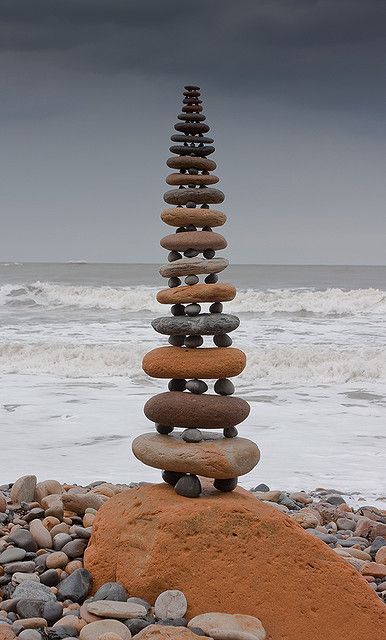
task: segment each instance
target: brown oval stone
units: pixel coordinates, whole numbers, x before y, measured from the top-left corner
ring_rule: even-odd
[[[144,407],[145,416],[153,422],[175,427],[194,428],[207,428],[220,429],[238,425],[246,419],[250,412],[250,406],[244,399],[233,396],[222,396],[204,393],[199,395],[186,392],[171,392],[161,393],[150,398],[146,403]]]
[[[224,479],[241,476],[252,470],[258,463],[260,456],[259,449],[255,443],[247,439],[239,437],[228,439],[216,434],[203,432],[204,439],[199,443],[187,443],[182,439],[181,435],[175,434],[164,436],[157,433],[149,433],[138,436],[133,442],[132,449],[135,456],[145,464],[158,469],[194,474],[209,478]]]
[[[209,132],[210,128],[207,124],[202,123],[188,122],[183,122],[174,124],[174,129],[177,131],[188,134],[206,133]]]
[[[236,289],[233,285],[224,283],[207,284],[199,283],[199,284],[188,286],[181,286],[172,288],[164,289],[158,292],[156,297],[158,302],[162,304],[168,304],[198,302],[221,302],[233,300],[236,294]]]
[[[182,111],[186,113],[201,112],[203,111],[203,109],[202,105],[196,104],[198,105],[185,105],[182,107]]]
[[[215,227],[224,225],[227,218],[225,213],[215,210],[198,208],[194,209],[190,208],[178,207],[164,210],[161,214],[161,218],[167,225],[178,227],[193,224],[197,227],[202,227],[206,226]]]
[[[215,161],[207,158],[203,158],[190,156],[184,156],[180,157],[170,157],[167,161],[167,166],[174,169],[185,169],[194,168],[198,170],[202,170],[211,171],[215,170],[217,166]]]
[[[224,348],[202,348],[190,349],[183,347],[166,346],[154,349],[145,355],[142,362],[143,369],[149,376],[157,378],[184,378],[213,379],[233,377],[238,375],[244,370],[246,363],[246,355],[240,350],[232,347]]]
[[[166,236],[160,240],[160,245],[164,248],[169,250],[184,251],[188,249],[195,249],[199,251],[203,251],[206,249],[210,249],[219,250],[227,247],[227,241],[222,235],[211,231],[188,231],[186,232],[176,233]]]
[[[191,184],[200,185],[202,184],[207,185],[214,184],[219,182],[219,178],[214,175],[194,175],[177,173],[173,173],[168,175],[166,179],[166,183],[170,185],[184,185]]]
[[[199,257],[197,258],[183,258],[164,265],[160,268],[159,272],[161,276],[166,277],[218,273],[224,270],[229,264],[228,260],[221,258],[217,258],[207,259]]]
[[[173,205],[185,205],[189,202],[193,202],[197,204],[217,204],[223,202],[225,198],[225,196],[223,192],[217,189],[211,188],[200,189],[196,188],[186,188],[184,189],[177,189],[169,191],[164,194],[164,201]]]

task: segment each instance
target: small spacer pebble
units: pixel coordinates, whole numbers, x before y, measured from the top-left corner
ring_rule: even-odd
[[[167,435],[173,431],[174,427],[173,427],[166,425],[162,425],[157,423],[155,426],[156,429],[158,433],[163,435]]]
[[[200,311],[201,311],[201,307],[200,305],[196,303],[191,303],[193,304],[188,304],[184,309],[185,315],[193,317],[199,315]]]
[[[184,231],[186,231],[185,227],[179,227],[176,229],[176,233],[186,232]]]
[[[193,498],[198,498],[201,493],[201,484],[199,478],[195,475],[185,475],[179,479],[175,486],[175,490],[177,494],[184,497]],[[165,617],[170,617],[169,615]]]
[[[195,275],[189,275],[185,277],[185,284],[190,286],[195,284],[199,283],[199,277]]]
[[[205,283],[210,284],[216,283],[218,280],[219,279],[217,274],[209,274],[209,275],[205,277]]]
[[[171,251],[168,255],[168,262],[173,262],[182,258],[182,256],[179,252],[175,251]]]
[[[168,387],[169,391],[184,391],[186,388],[186,380],[184,379],[171,379],[168,384]]]
[[[180,304],[175,304],[171,306],[171,312],[173,316],[180,316],[185,314],[185,309],[184,305]]]
[[[222,492],[230,492],[234,490],[237,486],[238,478],[236,477],[237,478],[223,479],[215,479],[213,483],[214,487],[218,490]]]
[[[231,380],[230,380],[226,378],[221,378],[216,381],[214,385],[214,392],[220,395],[231,395],[234,393],[235,389],[234,385]]]
[[[182,346],[184,345],[185,337],[184,335],[173,335],[175,336],[170,336],[168,339],[169,344],[173,345],[174,346]]]
[[[192,258],[197,256],[199,255],[199,251],[198,250],[189,248],[185,251],[184,252],[184,256],[188,258]]]
[[[182,438],[185,442],[196,443],[200,442],[203,440],[203,436],[200,430],[198,429],[192,428],[190,429],[185,429],[182,434]]]
[[[212,249],[205,249],[203,253],[204,258],[209,259],[210,259],[214,258],[216,251]]]
[[[174,288],[180,285],[181,284],[181,280],[177,277],[170,277],[168,281],[168,287],[170,288]]]
[[[197,229],[196,225],[190,224],[186,226],[186,231],[196,231]]]
[[[191,201],[190,201],[186,203],[186,207],[189,208],[196,208],[196,203]]]
[[[186,336],[184,343],[184,345],[188,348],[195,348],[199,347],[203,344],[204,340],[203,340],[202,336]]]
[[[165,482],[173,486],[186,474],[183,473],[165,470],[162,473],[162,477]]]
[[[238,431],[236,427],[232,426],[230,427],[228,427],[224,428],[223,433],[224,437],[227,438],[233,438],[237,436],[238,435]]]
[[[200,394],[204,393],[208,390],[208,386],[205,381],[197,379],[191,379],[193,380],[188,380],[186,383],[186,389],[191,393],[196,394]]]
[[[228,334],[218,334],[213,337],[213,341],[216,346],[219,347],[228,347],[232,345],[232,340]]]
[[[218,302],[214,302],[216,303],[211,304],[209,308],[209,312],[212,313],[222,313],[223,309],[223,307],[222,303]]]

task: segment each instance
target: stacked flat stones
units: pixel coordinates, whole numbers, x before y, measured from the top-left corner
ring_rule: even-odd
[[[175,156],[168,159],[167,165],[174,170],[165,181],[175,188],[165,193],[164,200],[173,207],[162,211],[161,218],[167,224],[176,228],[175,233],[165,236],[159,244],[169,251],[168,263],[161,267],[160,274],[168,280],[168,288],[158,292],[157,299],[161,304],[171,305],[171,315],[155,319],[151,324],[158,333],[167,336],[170,344],[150,351],[143,359],[143,369],[150,377],[169,378],[168,391],[152,397],[144,407],[145,416],[155,424],[156,432],[139,436],[133,443],[133,451],[136,457],[146,464],[163,470],[163,479],[174,487],[178,494],[188,497],[198,497],[202,489],[198,476],[213,478],[215,487],[220,491],[231,491],[237,486],[238,476],[249,472],[259,461],[259,450],[251,440],[238,437],[237,425],[248,417],[250,406],[245,400],[233,396],[234,386],[230,378],[239,375],[245,367],[246,359],[244,352],[232,347],[232,338],[228,335],[240,325],[237,316],[224,313],[222,302],[232,300],[237,292],[233,285],[219,282],[218,274],[228,266],[228,260],[216,256],[216,251],[227,247],[225,237],[211,229],[225,224],[226,214],[209,206],[224,202],[224,193],[211,186],[220,180],[209,173],[216,168],[216,163],[207,157],[214,152],[213,139],[207,136],[209,128],[205,121],[199,87],[185,86],[183,105],[170,150]],[[207,393],[209,388],[206,380],[212,380],[214,393]],[[204,345],[204,338],[213,340],[214,346]],[[201,305],[209,305],[207,311]]]

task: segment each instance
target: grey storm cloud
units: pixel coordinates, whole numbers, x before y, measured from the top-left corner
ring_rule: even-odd
[[[227,195],[225,211],[229,211],[229,256],[233,261],[279,263],[384,263],[385,209],[386,0],[195,0],[193,4],[176,0],[0,0],[0,131],[1,219],[0,260],[68,260],[150,262],[163,259],[158,240],[165,232],[159,220],[170,135],[186,82],[202,86],[206,113],[214,138],[221,185]]]
[[[386,49],[386,3],[382,0],[243,0],[196,0],[193,5],[175,0],[33,0],[3,0],[0,7],[1,25],[0,49],[4,52],[28,52],[42,61],[54,62],[65,68],[76,68],[78,72],[104,74],[131,72],[169,77],[185,72],[187,77],[198,76],[202,83],[209,79],[219,87],[233,85],[240,91],[253,89],[255,95],[266,94],[287,100],[293,95],[314,103],[357,106],[377,110],[381,108],[381,98],[385,96],[384,81]]]

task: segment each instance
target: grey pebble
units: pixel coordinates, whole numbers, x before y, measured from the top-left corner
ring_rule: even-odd
[[[214,392],[220,395],[231,395],[234,393],[235,389],[234,385],[231,380],[230,380],[226,378],[221,378],[216,381],[214,385]]]
[[[200,430],[192,428],[193,429],[185,429],[182,434],[182,439],[186,442],[197,443],[202,441],[203,440],[203,436]]]
[[[208,386],[205,381],[197,379],[191,379],[193,380],[188,380],[186,383],[186,388],[190,393],[197,394],[201,394],[205,393],[208,389]]]
[[[91,574],[84,568],[76,570],[61,582],[58,584],[58,593],[57,595],[59,600],[65,600],[69,598],[74,602],[81,603],[83,602],[91,588],[92,580]]]
[[[190,317],[193,317],[198,316],[201,310],[201,306],[199,304],[193,303],[192,304],[188,304],[185,308],[185,314]]]
[[[38,582],[27,580],[18,585],[15,589],[12,597],[16,599],[27,599],[47,602],[51,600],[56,600],[55,596],[48,587]]]
[[[26,551],[24,548],[20,548],[12,546],[8,546],[0,555],[0,563],[3,564],[11,563],[23,560],[26,555]]]
[[[154,319],[151,323],[154,329],[160,334],[173,336],[200,335],[212,335],[228,333],[238,328],[240,321],[236,316],[227,314],[208,314],[204,313],[194,317],[183,316],[173,317],[166,316]]]
[[[116,582],[108,582],[103,585],[98,589],[93,597],[93,601],[108,600],[123,602],[127,602],[128,595],[126,589],[120,583]]]
[[[26,529],[18,529],[10,534],[7,539],[18,547],[20,547],[28,552],[33,552],[37,551],[38,547],[33,537],[30,532]]]

